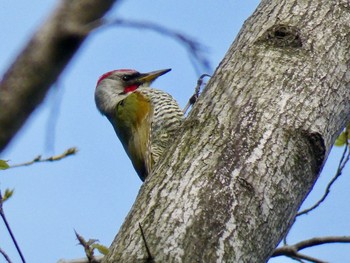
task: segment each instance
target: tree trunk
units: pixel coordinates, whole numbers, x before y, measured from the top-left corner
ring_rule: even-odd
[[[298,209],[315,182],[334,141],[339,132],[349,120],[350,106],[349,73],[350,49],[350,3],[344,0],[263,0],[255,12],[245,23],[242,30],[221,63],[183,126],[176,141],[142,187],[135,203],[113,243],[110,253],[103,262],[147,262],[146,248],[139,227],[140,222],[154,262],[265,262],[288,230]]]
[[[83,42],[91,31],[101,24],[101,19],[106,12],[110,9],[116,0],[107,0],[103,1],[97,0],[61,0],[59,5],[49,18],[39,29],[13,63],[1,80],[0,85],[0,152],[4,149],[37,106],[41,103],[50,87],[55,83],[58,77]]]

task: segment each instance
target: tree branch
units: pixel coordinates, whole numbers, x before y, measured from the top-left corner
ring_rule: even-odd
[[[12,165],[7,169],[13,168],[27,166],[31,165],[35,163],[42,162],[49,162],[58,161],[67,157],[71,155],[73,155],[77,153],[77,148],[73,147],[68,149],[61,154],[52,156],[47,158],[42,159],[41,155],[40,155],[36,157],[31,161],[13,165]]]
[[[5,225],[7,230],[10,235],[13,242],[19,255],[21,259],[22,263],[24,263],[26,262],[24,257],[19,246],[17,241],[7,220],[5,213],[3,209],[3,197],[0,190],[0,215]]]
[[[198,98],[200,94],[200,90],[203,83],[203,79],[206,77],[211,77],[211,75],[207,74],[202,74],[197,81],[197,85],[196,85],[194,94],[191,96],[188,102],[183,110],[184,114],[186,114],[189,108],[194,105]]]
[[[312,206],[306,209],[299,212],[298,212],[296,216],[300,216],[306,214],[315,209],[322,203],[323,203],[330,192],[331,187],[342,174],[342,172],[345,166],[349,160],[350,158],[350,153],[348,145],[346,144],[341,158],[335,175],[334,176],[328,184],[322,197]]]
[[[1,248],[0,249],[0,255],[1,253],[4,258],[5,258],[6,262],[11,263],[13,262],[11,260],[5,251]]]
[[[286,245],[276,249],[272,256],[271,257],[283,256],[287,256],[292,258],[303,259],[313,262],[318,263],[324,263],[324,261],[299,253],[300,250],[311,247],[325,244],[334,243],[350,243],[350,236],[329,236],[325,237],[317,237],[305,240],[304,240],[293,245]]]
[[[88,259],[85,257],[86,258],[74,259],[68,260],[62,259],[57,262],[58,263],[90,263]],[[101,262],[104,256],[103,255],[99,255],[94,257],[95,263],[97,263]]]
[[[201,70],[199,70],[195,63],[196,61],[203,69],[203,70],[211,72],[211,66],[208,60],[203,54],[204,47],[200,43],[181,33],[171,29],[169,29],[156,23],[145,21],[140,21],[120,19],[116,19],[109,21],[107,21],[103,24],[106,26],[111,26],[116,25],[126,27],[151,30],[163,35],[168,36],[174,39],[184,46],[187,50],[193,64],[197,72],[197,74],[201,74]]]
[[[62,0],[57,8],[31,39],[4,75],[0,83],[0,152],[3,150],[24,123],[28,117],[43,100],[49,88],[57,79],[89,33],[100,24],[100,20],[103,16],[112,6],[116,0],[108,0],[104,1],[94,0]]]
[[[328,263],[326,262],[313,257],[306,255],[296,252],[294,256],[287,256],[289,257],[300,262],[305,262],[301,260],[303,259],[304,260],[310,261],[308,262],[319,263]]]

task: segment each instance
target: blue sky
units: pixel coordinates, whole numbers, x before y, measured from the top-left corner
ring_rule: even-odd
[[[37,109],[0,158],[9,160],[13,164],[31,160],[40,154],[45,157],[60,153],[72,146],[79,148],[78,154],[55,163],[44,163],[1,172],[0,189],[15,188],[15,196],[4,205],[7,216],[28,262],[56,262],[61,258],[78,258],[83,256],[83,249],[75,244],[74,228],[86,238],[96,238],[106,245],[110,244],[134,201],[141,183],[108,121],[96,109],[93,96],[97,79],[104,72],[120,68],[133,68],[143,72],[172,67],[171,72],[158,79],[153,85],[172,94],[183,108],[192,93],[198,77],[189,59],[187,51],[177,41],[153,32],[126,28],[112,27],[95,32],[84,44],[41,106]],[[126,0],[119,4],[108,14],[108,18],[122,18],[152,21],[190,36],[207,47],[207,55],[214,69],[220,62],[244,22],[259,4],[258,0],[238,1],[190,1],[146,1]],[[31,35],[57,4],[54,0],[38,0],[33,2],[23,1],[5,1],[1,3],[0,16],[2,39],[0,43],[0,70],[2,74]],[[315,236],[350,234],[349,189],[350,181],[347,168],[343,176],[336,184],[324,205],[308,216],[298,219],[289,239],[291,243]],[[310,250],[310,254],[332,262],[341,262],[350,257],[349,245],[330,245]],[[334,172],[341,150],[337,149],[331,156],[317,184],[305,204],[311,205],[321,194],[325,185]],[[0,222],[0,247],[9,253],[14,262],[20,261],[3,226]],[[270,262],[292,262],[283,257]]]

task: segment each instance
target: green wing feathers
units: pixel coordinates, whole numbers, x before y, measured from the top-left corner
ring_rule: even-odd
[[[148,175],[151,169],[151,156],[148,152],[147,148],[149,147],[150,137],[150,125],[149,125],[153,110],[151,104],[147,98],[138,93],[134,92],[116,106],[116,122],[114,126],[117,134],[123,145],[125,150],[132,162],[135,169],[142,181]]]

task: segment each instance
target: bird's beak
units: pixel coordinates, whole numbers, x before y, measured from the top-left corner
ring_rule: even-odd
[[[165,70],[160,70],[154,71],[147,73],[140,73],[142,74],[138,77],[137,81],[141,83],[150,83],[154,81],[154,80],[160,76],[165,74],[170,71],[172,70],[170,69],[163,69]]]

